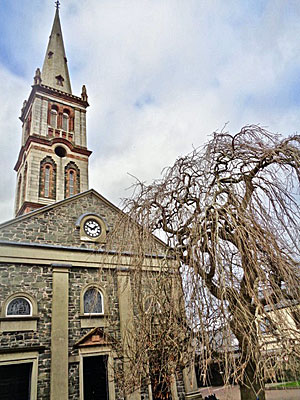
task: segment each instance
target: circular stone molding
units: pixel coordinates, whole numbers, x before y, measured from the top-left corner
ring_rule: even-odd
[[[80,216],[76,222],[76,227],[80,229],[80,239],[83,241],[88,241],[92,242],[105,243],[106,239],[106,235],[108,231],[107,226],[104,220],[95,214],[88,213]]]

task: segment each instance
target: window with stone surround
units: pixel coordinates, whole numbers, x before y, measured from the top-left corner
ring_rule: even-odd
[[[1,305],[0,320],[0,332],[32,331],[37,331],[38,311],[37,302],[35,298],[30,294],[25,292],[16,292],[11,295],[5,299]]]
[[[69,112],[65,110],[64,111],[62,117],[62,130],[67,131],[69,131]]]
[[[46,166],[45,164],[44,173],[45,177],[44,178],[44,195],[45,197],[49,197],[50,189],[50,174],[51,166],[47,164]]]
[[[41,161],[40,166],[39,192],[39,196],[52,199],[56,199],[56,165],[53,159],[49,156],[47,156]]]
[[[31,302],[27,299],[23,297],[16,297],[8,303],[6,310],[6,316],[12,316],[10,317],[17,316],[31,316],[32,314],[32,306]]]
[[[84,314],[103,314],[103,297],[101,291],[96,287],[89,287],[84,293],[83,299],[84,305]]]
[[[74,132],[74,120],[75,112],[74,108],[54,102],[56,103],[49,102],[48,107],[48,119],[47,117],[48,125],[48,134],[52,136],[55,130],[62,130],[65,132]]]
[[[80,192],[80,171],[79,169],[75,163],[71,161],[72,162],[69,162],[65,168],[65,198],[67,198]]]
[[[58,113],[57,108],[56,106],[52,106],[50,112],[50,125],[54,128],[56,129],[57,127]]]
[[[81,328],[88,328],[103,327],[107,326],[107,321],[106,317],[108,313],[108,296],[104,287],[98,283],[92,282],[84,286],[81,291],[80,298],[80,316],[79,314]]]

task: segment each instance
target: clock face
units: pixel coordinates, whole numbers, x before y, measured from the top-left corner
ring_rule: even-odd
[[[88,219],[84,224],[84,230],[87,235],[92,238],[96,238],[100,236],[101,232],[101,228],[99,223],[94,219]]]

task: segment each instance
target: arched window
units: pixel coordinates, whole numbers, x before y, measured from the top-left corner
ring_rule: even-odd
[[[80,192],[80,171],[76,164],[72,161],[68,163],[68,164],[65,168],[65,198],[69,197],[76,194]]]
[[[39,196],[47,198],[54,199],[56,198],[56,165],[55,163],[50,156],[47,156],[46,158],[41,161],[40,168]]]
[[[64,112],[62,116],[62,129],[65,131],[69,131],[69,117],[68,113]]]
[[[57,120],[58,114],[56,109],[52,107],[50,113],[50,124],[53,128],[57,128]]]
[[[16,297],[8,303],[6,311],[6,316],[10,317],[15,316],[31,316],[32,314],[32,306],[31,302],[27,299],[23,297]]]
[[[104,313],[103,304],[103,298],[102,294],[98,288],[94,287],[89,287],[85,292],[83,297],[84,309],[84,314],[102,314]]]
[[[74,182],[75,172],[74,170],[70,170],[69,173],[69,194],[70,196],[74,194]]]
[[[50,178],[51,166],[47,164],[46,163],[44,170],[44,197],[49,197],[50,191]]]

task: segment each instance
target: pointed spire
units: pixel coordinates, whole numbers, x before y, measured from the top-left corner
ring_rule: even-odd
[[[43,84],[70,94],[72,94],[71,86],[68,69],[67,62],[64,46],[61,27],[59,15],[59,1],[56,4],[56,11],[51,33],[45,57],[41,76]]]

